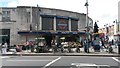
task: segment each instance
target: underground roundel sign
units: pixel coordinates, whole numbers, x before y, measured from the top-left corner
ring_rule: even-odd
[[[67,23],[63,20],[60,20],[58,24],[58,27],[61,29],[63,29],[67,27]]]

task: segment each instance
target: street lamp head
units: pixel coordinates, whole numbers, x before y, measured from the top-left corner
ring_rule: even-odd
[[[116,23],[116,21],[113,21],[113,23]]]
[[[37,3],[38,12],[39,11],[41,11],[41,9]]]
[[[88,2],[86,2],[84,6],[89,6]]]

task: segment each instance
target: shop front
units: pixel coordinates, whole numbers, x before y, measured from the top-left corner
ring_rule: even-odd
[[[79,38],[81,37],[86,34],[83,32],[40,32],[32,31],[34,32],[24,31],[20,31],[17,33],[21,36],[27,36],[26,41],[32,41],[37,43],[44,42],[45,42],[47,46],[51,47],[51,45],[52,41],[53,41],[58,44],[59,43],[67,42],[71,41],[76,42],[81,39]]]

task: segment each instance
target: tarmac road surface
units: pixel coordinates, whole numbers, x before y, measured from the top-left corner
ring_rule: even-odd
[[[95,57],[91,56],[16,56],[12,57],[8,57],[2,58],[2,68],[77,68],[81,66],[82,65],[86,66],[85,65],[91,66],[92,63],[94,67],[95,64],[96,65],[101,66],[103,66],[99,68],[120,68],[119,65],[120,67],[120,62],[119,57],[97,57],[93,56]],[[92,67],[87,67],[90,68],[94,68]]]

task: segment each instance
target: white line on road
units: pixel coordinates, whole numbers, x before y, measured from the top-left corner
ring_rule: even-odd
[[[1,56],[0,58],[11,58],[8,56]]]
[[[49,66],[60,59],[62,58],[60,57],[58,57],[58,58],[45,65],[45,67]]]
[[[20,57],[59,57],[57,56],[17,56]]]
[[[5,60],[8,61],[15,61],[13,62],[20,61],[29,61],[27,62],[32,61],[52,61],[50,60]]]
[[[120,60],[116,59],[118,58],[113,57],[111,58],[120,63]]]

